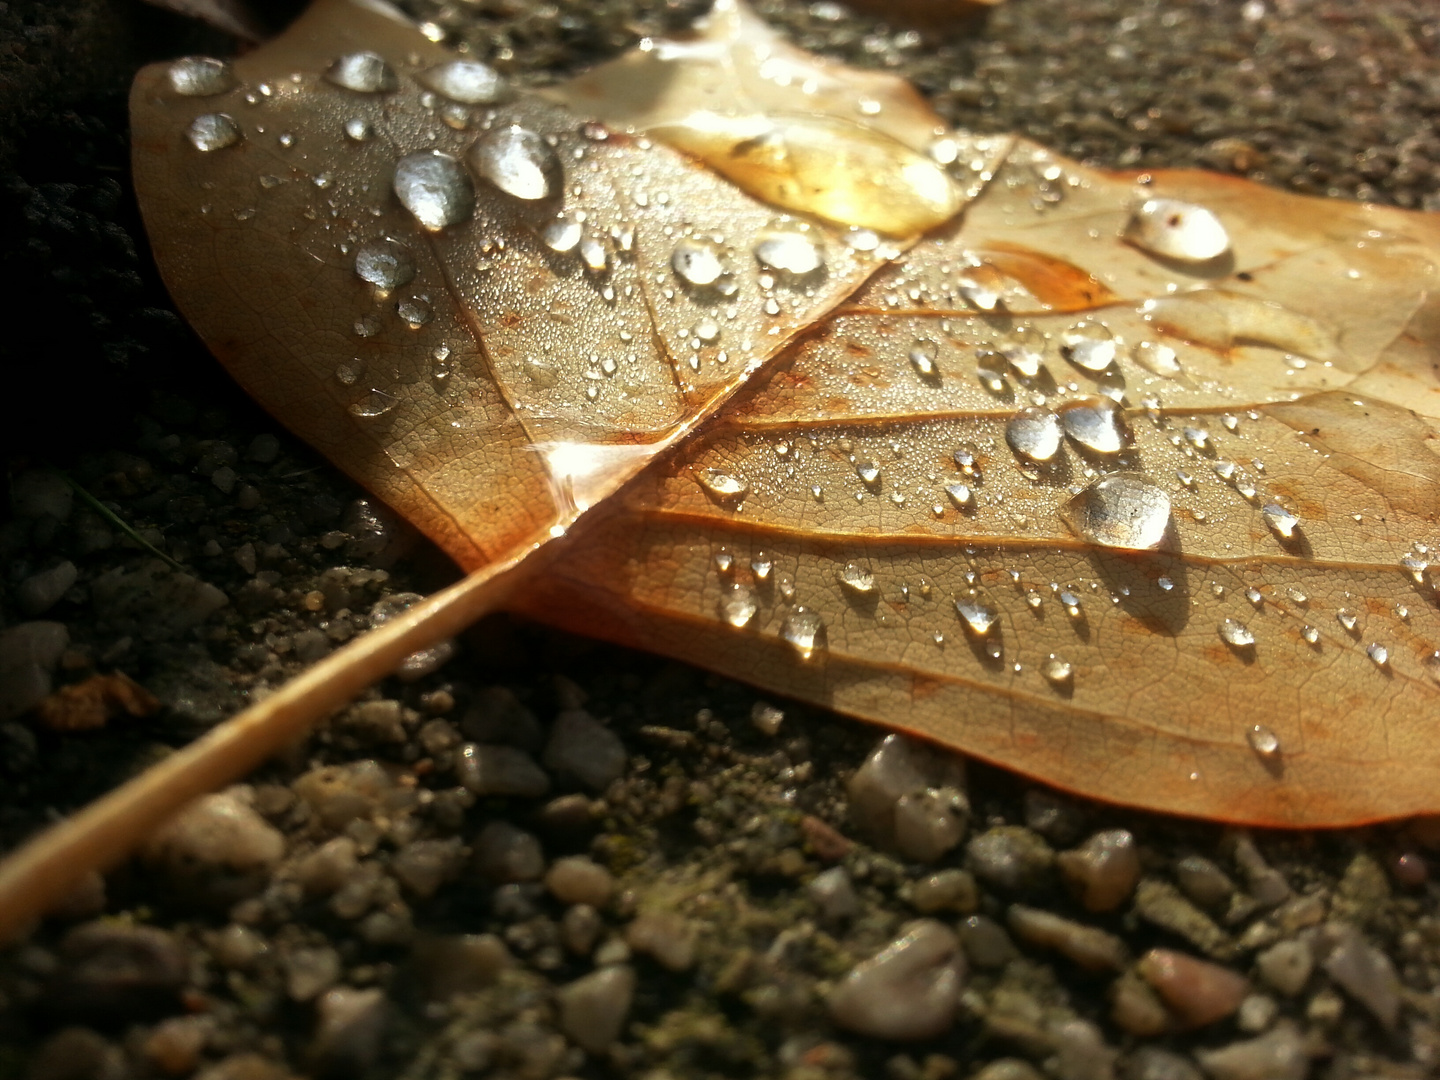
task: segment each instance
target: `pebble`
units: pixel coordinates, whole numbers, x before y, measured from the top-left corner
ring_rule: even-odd
[[[63,1028],[44,1041],[34,1055],[25,1074],[27,1080],[125,1080],[130,1074],[123,1050],[89,1028],[72,1026]]]
[[[969,814],[963,763],[958,758],[896,733],[884,737],[847,783],[851,817],[857,827],[879,846],[896,851],[908,858],[931,863],[962,841]]]
[[[1063,845],[1072,844],[1082,833],[1084,825],[1084,814],[1074,801],[1050,789],[1030,788],[1024,793],[1023,806],[1024,822],[1026,826],[1039,833],[1052,843]]]
[[[1096,1025],[1085,1020],[1073,1019],[1061,1023],[1052,1034],[1056,1053],[1049,1063],[1059,1080],[1114,1080],[1114,1069],[1118,1051],[1106,1044],[1102,1033]]]
[[[466,711],[461,722],[461,728],[470,738],[479,743],[503,744],[519,748],[531,754],[539,752],[544,744],[544,731],[536,715],[521,702],[514,692],[504,686],[490,686],[479,691]]]
[[[752,707],[750,714],[750,720],[753,727],[764,735],[771,737],[777,736],[785,717],[783,710],[766,702],[756,701]]]
[[[47,517],[57,521],[64,521],[69,517],[73,504],[74,495],[72,487],[61,474],[45,469],[29,469],[15,476],[11,484],[11,505],[16,517],[33,520]]]
[[[1157,878],[1143,878],[1136,888],[1134,910],[1143,919],[1183,938],[1207,955],[1217,959],[1228,959],[1235,953],[1235,946],[1229,935],[1206,914],[1183,897],[1173,885]]]
[[[1201,856],[1192,855],[1179,860],[1175,867],[1175,875],[1181,889],[1189,899],[1202,907],[1213,909],[1222,908],[1236,892],[1236,885],[1223,870],[1212,861]]]
[[[545,872],[545,859],[540,842],[534,835],[504,821],[492,821],[483,828],[473,845],[476,867],[484,876],[497,883],[538,881]]]
[[[626,944],[635,952],[649,956],[668,970],[676,973],[689,969],[695,961],[695,930],[690,921],[673,912],[650,911],[641,913],[627,925],[624,936]]]
[[[313,897],[330,895],[338,890],[353,877],[358,867],[358,846],[352,837],[344,836],[334,838],[296,860],[291,866],[290,873],[308,895]]]
[[[1249,894],[1262,908],[1276,907],[1290,897],[1291,890],[1283,875],[1269,865],[1248,834],[1241,833],[1236,836],[1234,846],[1234,858],[1246,880]]]
[[[142,1050],[144,1057],[162,1073],[174,1076],[188,1075],[199,1065],[205,1044],[215,1026],[211,1018],[200,1016],[181,1016],[166,1019],[155,1026],[144,1042]]]
[[[626,750],[618,736],[582,709],[568,709],[557,714],[543,757],[545,766],[564,777],[571,778],[592,791],[601,792],[623,775],[627,762]]]
[[[341,959],[337,951],[327,946],[313,948],[298,948],[291,951],[285,956],[286,990],[291,999],[297,1001],[309,1001],[338,982],[341,971]]]
[[[1043,1080],[1043,1075],[1029,1063],[1020,1058],[1001,1058],[988,1063],[971,1076],[970,1080]]]
[[[923,914],[932,914],[943,911],[954,911],[965,915],[976,911],[979,905],[979,895],[974,876],[967,871],[949,868],[928,875],[922,878],[912,886],[910,901],[913,907]]]
[[[427,1001],[446,1001],[456,993],[472,993],[493,985],[503,972],[515,967],[515,960],[506,944],[494,934],[439,935],[421,934],[411,942],[412,965]]]
[[[1259,953],[1256,959],[1256,966],[1262,980],[1270,987],[1282,995],[1293,996],[1300,993],[1311,975],[1314,965],[1314,956],[1311,946],[1303,940],[1289,940],[1279,942]]]
[[[323,766],[305,773],[292,784],[292,790],[306,802],[325,826],[334,830],[341,829],[357,818],[370,818],[392,792],[394,785],[387,771],[376,760],[364,759],[340,765]]]
[[[9,721],[30,711],[49,695],[53,688],[52,675],[62,655],[69,646],[69,632],[63,623],[52,621],[31,621],[17,624],[0,631],[0,722]]]
[[[546,794],[550,787],[550,779],[528,753],[511,745],[466,744],[458,755],[455,767],[457,778],[466,789],[479,796],[508,796],[532,798]]]
[[[1252,1034],[1256,1034],[1267,1030],[1276,1020],[1279,1010],[1278,1004],[1274,998],[1264,994],[1255,993],[1247,996],[1238,1009],[1236,1015],[1236,1025],[1242,1031]]]
[[[1021,955],[1007,931],[996,920],[984,915],[971,915],[959,924],[959,934],[966,956],[974,967],[993,969],[1002,967]]]
[[[923,1040],[945,1034],[954,1022],[965,975],[965,964],[956,935],[941,922],[926,919],[909,924],[904,933],[876,955],[854,966],[838,983],[826,1002],[832,1020],[841,1028],[863,1035],[896,1040]]]
[[[293,1073],[260,1054],[247,1052],[231,1055],[196,1074],[194,1080],[293,1080]]]
[[[1160,1047],[1140,1046],[1130,1054],[1123,1068],[1123,1080],[1202,1080],[1202,1074],[1190,1060],[1182,1055]]]
[[[1233,970],[1173,950],[1152,949],[1139,961],[1138,972],[1157,992],[1182,1025],[1189,1029],[1206,1026],[1234,1013],[1251,991],[1249,980]]]
[[[555,993],[560,1012],[560,1026],[567,1036],[588,1053],[600,1055],[618,1038],[632,1006],[636,981],[635,970],[628,966],[613,966],[601,969],[567,984]]]
[[[1322,927],[1319,946],[1328,952],[1321,965],[1329,978],[1373,1015],[1389,1030],[1394,1030],[1399,1016],[1400,1003],[1400,983],[1393,965],[1388,956],[1368,943],[1357,928],[1347,923],[1331,922]]]
[[[806,893],[818,909],[822,918],[831,923],[851,918],[859,913],[861,905],[849,873],[844,867],[835,866],[818,873],[806,887]]]
[[[1141,1038],[1152,1038],[1166,1032],[1171,1023],[1171,1017],[1155,990],[1134,972],[1126,972],[1119,977],[1111,987],[1111,1018],[1116,1025],[1129,1034]]]
[[[235,970],[243,970],[251,967],[270,951],[264,938],[250,928],[236,923],[231,923],[208,937],[207,944],[213,957],[224,967]]]
[[[1100,929],[1075,922],[1042,910],[1015,904],[1008,909],[1007,922],[1014,936],[1031,944],[1056,950],[1088,971],[1121,970],[1129,963],[1129,954],[1121,938]]]
[[[568,951],[579,956],[587,956],[593,951],[601,933],[604,928],[604,922],[596,909],[588,904],[574,904],[566,909],[560,920],[560,932],[561,942]]]
[[[1198,1049],[1196,1055],[1202,1067],[1212,1080],[1305,1080],[1310,1068],[1303,1035],[1292,1024],[1282,1023],[1269,1033],[1253,1039],[1238,1041],[1216,1049]]]
[[[1115,910],[1130,898],[1140,877],[1141,866],[1133,835],[1127,829],[1113,829],[1096,833],[1076,849],[1059,853],[1056,863],[1062,877],[1087,911],[1097,913]]]
[[[615,889],[615,880],[609,871],[589,858],[582,856],[570,856],[555,860],[545,877],[546,888],[561,902],[569,905],[582,904],[595,908],[605,907]]]
[[[58,950],[62,962],[47,988],[47,995],[69,1015],[83,1014],[117,1018],[174,1013],[178,991],[185,985],[190,973],[189,957],[181,941],[169,932],[151,927],[96,920],[71,929],[61,941]]]
[[[1042,888],[1046,883],[1055,858],[1053,850],[1038,834],[1027,828],[1019,826],[1001,825],[992,828],[972,839],[966,847],[967,864],[977,877],[996,887],[1010,892],[1023,893]]]
[[[464,866],[466,855],[465,847],[457,836],[444,839],[423,839],[406,844],[392,859],[390,869],[399,881],[414,894],[423,899],[432,898],[443,884],[458,877]]]
[[[236,785],[223,791],[202,796],[190,804],[159,830],[144,847],[143,855],[149,862],[162,865],[173,876],[187,878],[198,872],[227,871],[236,874],[262,873],[274,867],[285,854],[285,836],[253,809],[253,789],[246,785]]]
[[[32,616],[40,615],[55,605],[78,580],[78,570],[72,562],[65,560],[54,566],[26,577],[14,587],[14,596],[17,606],[26,614]]]
[[[377,988],[358,989],[342,986],[327,991],[318,1001],[316,1028],[311,1050],[313,1057],[325,1071],[338,1074],[344,1072],[363,1072],[374,1064],[378,1056],[389,1018],[390,1008],[383,991]]]

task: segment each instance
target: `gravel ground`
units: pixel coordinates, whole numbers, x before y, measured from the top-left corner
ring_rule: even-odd
[[[773,700],[700,671],[498,617],[384,685],[242,786],[203,802],[129,866],[90,883],[24,945],[0,955],[0,1077],[83,1080],[199,1075],[208,1080],[332,1077],[743,1077],[1033,1080],[1275,1080],[1427,1077],[1440,1070],[1440,927],[1424,852],[1440,831],[1425,823],[1330,834],[1252,834],[1084,803],[925,751],[816,709]],[[0,850],[110,787],[454,573],[446,562],[237,394],[167,306],[127,189],[123,98],[131,70],[149,58],[226,49],[223,38],[136,3],[0,5],[0,264],[12,306],[3,357],[12,407],[3,433],[11,513],[0,532]],[[962,37],[920,36],[823,3],[764,6],[805,47],[908,74],[959,127],[1023,133],[1096,165],[1206,165],[1305,191],[1440,210],[1440,19],[1429,0],[1162,3],[1014,0]],[[414,13],[522,78],[546,82],[692,15],[690,1],[415,3]],[[50,683],[79,689],[39,717],[24,711]],[[143,686],[85,681],[117,670]]]

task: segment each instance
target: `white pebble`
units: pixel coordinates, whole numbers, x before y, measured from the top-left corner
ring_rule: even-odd
[[[921,1040],[943,1035],[953,1024],[966,969],[956,935],[940,922],[926,919],[909,924],[904,934],[876,955],[854,966],[831,992],[827,1003],[832,1020],[841,1027],[859,1034],[894,1040]]]

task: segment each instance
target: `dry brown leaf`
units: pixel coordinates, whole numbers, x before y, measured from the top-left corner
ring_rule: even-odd
[[[111,719],[123,713],[136,718],[152,715],[160,706],[158,699],[128,676],[119,671],[108,674],[95,674],[77,684],[64,687],[45,698],[36,709],[38,720],[52,730],[66,732],[90,730],[102,727]]]

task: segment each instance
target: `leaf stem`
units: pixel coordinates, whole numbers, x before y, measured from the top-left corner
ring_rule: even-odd
[[[67,473],[61,470],[56,470],[83,502],[107,521],[144,548],[176,570],[185,571],[185,567],[172,557],[160,550],[143,537],[138,531],[82,486]]]

